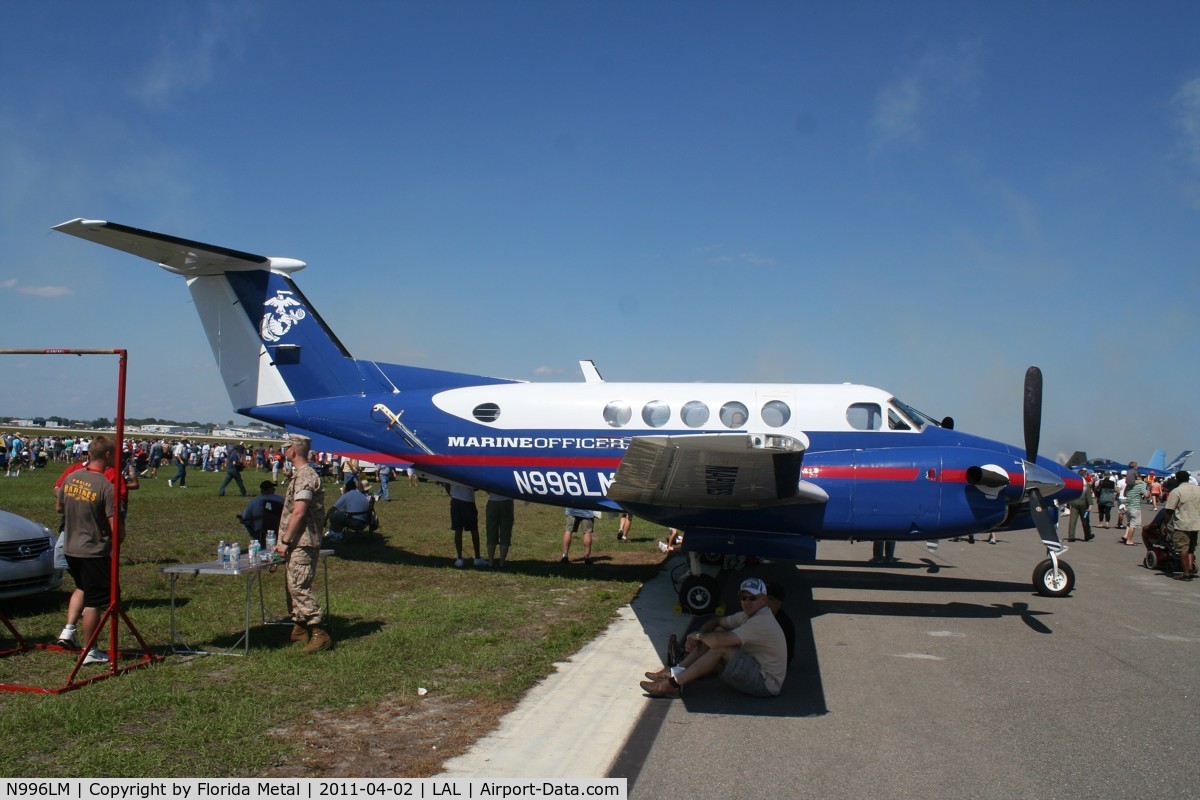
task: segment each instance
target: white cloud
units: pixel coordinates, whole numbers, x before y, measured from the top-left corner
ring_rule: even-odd
[[[564,369],[549,366],[539,366],[532,371],[535,376],[542,377],[551,375],[564,374]]]
[[[720,265],[765,266],[775,266],[779,263],[778,259],[768,256],[761,256],[751,252],[745,252],[735,255],[731,255],[717,256],[711,259],[709,263]]]
[[[1182,192],[1187,201],[1193,206],[1200,209],[1200,75],[1184,83],[1172,99],[1176,125],[1180,133],[1179,147],[1182,152],[1182,159],[1192,172],[1183,178]]]
[[[882,88],[876,96],[871,123],[876,149],[894,143],[914,145],[924,141],[931,120],[943,106],[956,100],[969,99],[974,93],[978,78],[978,46],[971,42],[961,42],[951,52],[923,45],[909,56],[911,63],[907,71]]]
[[[58,297],[73,294],[73,291],[67,287],[59,286],[21,286],[16,288],[20,293],[42,297]]]
[[[161,109],[169,107],[180,96],[202,89],[214,79],[221,68],[227,68],[236,63],[246,40],[261,13],[254,5],[212,2],[202,8],[203,20],[181,20],[166,28],[156,56],[130,90],[131,96],[147,107]]]
[[[29,295],[41,297],[59,297],[74,294],[70,288],[63,286],[34,286],[20,285],[16,279],[7,279],[0,282],[0,288],[13,290],[19,293]]]
[[[1183,84],[1172,100],[1176,114],[1176,122],[1182,134],[1186,160],[1194,167],[1200,168],[1200,77],[1196,77]]]

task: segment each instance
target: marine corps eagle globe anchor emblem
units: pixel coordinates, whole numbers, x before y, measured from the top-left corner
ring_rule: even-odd
[[[264,306],[271,308],[263,317],[260,324],[260,334],[263,340],[270,342],[277,342],[291,329],[292,325],[304,319],[307,315],[306,311],[294,297],[291,291],[277,290],[275,297],[269,299],[264,302]]]

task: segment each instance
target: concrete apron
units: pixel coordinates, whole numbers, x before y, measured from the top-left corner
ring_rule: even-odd
[[[630,605],[619,609],[617,618],[604,632],[567,661],[555,663],[557,671],[532,688],[514,711],[505,716],[498,728],[477,742],[467,753],[447,761],[440,777],[508,780],[606,777],[648,701],[638,684],[642,672],[662,665],[666,640],[671,632],[680,633],[691,618],[673,613],[677,598],[669,573],[678,560],[670,559],[655,577],[644,585]]]

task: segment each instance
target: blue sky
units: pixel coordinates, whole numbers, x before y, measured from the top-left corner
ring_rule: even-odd
[[[1125,3],[295,2],[7,3],[0,15],[0,287],[6,347],[128,347],[130,354],[129,415],[225,421],[232,411],[182,281],[141,260],[49,231],[53,224],[82,215],[309,263],[297,281],[355,356],[530,380],[579,380],[577,359],[594,358],[608,380],[859,382],[879,386],[964,430],[1019,443],[1021,380],[1029,363],[1047,375],[1042,451],[1145,459],[1154,448],[1196,448],[1200,326],[1200,5],[1191,2]],[[115,365],[112,360],[5,356],[0,414],[112,416]]]

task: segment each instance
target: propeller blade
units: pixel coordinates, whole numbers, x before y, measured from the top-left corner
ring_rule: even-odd
[[[1026,451],[1026,460],[1032,463],[1036,463],[1039,444],[1042,410],[1042,374],[1039,368],[1031,365],[1027,370],[1024,387],[1024,435]]]
[[[1052,552],[1060,552],[1063,548],[1058,536],[1054,523],[1051,519],[1040,491],[1036,488],[1028,490],[1029,502],[1029,512],[1045,546]]]

